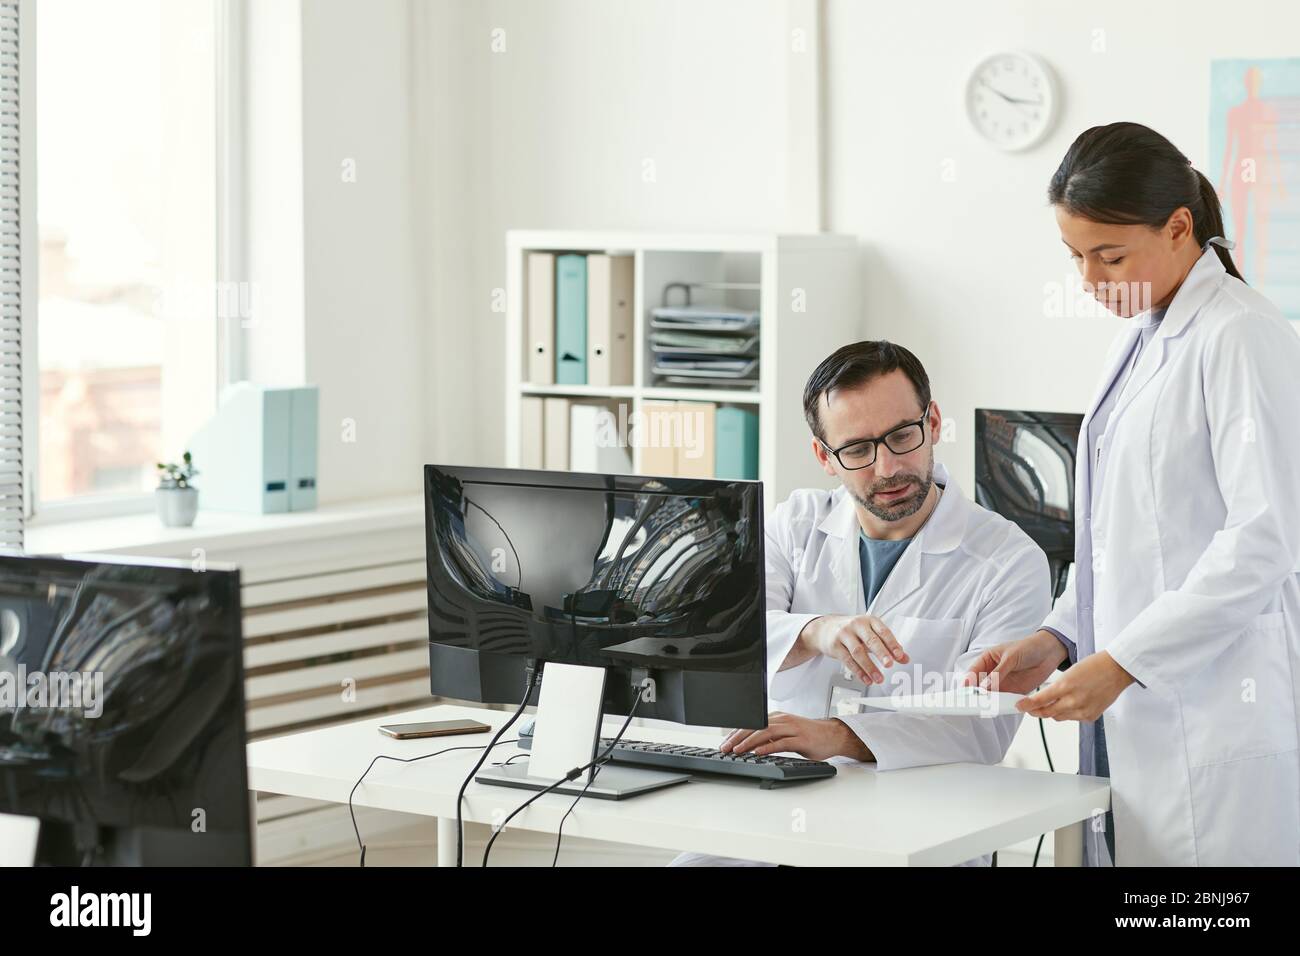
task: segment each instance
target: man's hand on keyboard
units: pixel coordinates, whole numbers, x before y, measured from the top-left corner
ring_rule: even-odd
[[[728,735],[719,748],[723,752],[767,754],[793,752],[812,760],[825,760],[833,756],[844,756],[863,761],[875,759],[862,741],[844,722],[836,718],[817,719],[777,712],[769,714],[768,726],[760,730],[737,730]]]

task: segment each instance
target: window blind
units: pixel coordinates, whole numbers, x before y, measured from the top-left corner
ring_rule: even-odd
[[[22,551],[24,524],[22,413],[23,409],[22,366],[23,323],[21,231],[23,226],[20,205],[20,109],[19,86],[20,48],[20,1],[8,0],[0,3],[0,550]]]

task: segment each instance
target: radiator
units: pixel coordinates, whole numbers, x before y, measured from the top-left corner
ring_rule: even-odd
[[[401,547],[393,554],[340,555],[313,561],[245,566],[242,593],[247,733],[250,741],[391,712],[430,705],[425,557]],[[272,794],[258,794],[256,802],[258,864],[282,863],[354,839],[346,806]],[[411,825],[410,817],[364,810],[357,817],[367,839]]]

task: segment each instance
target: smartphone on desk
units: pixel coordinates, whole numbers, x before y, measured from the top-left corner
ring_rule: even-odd
[[[385,725],[379,727],[379,732],[396,739],[410,739],[482,733],[492,730],[489,725],[469,719]]]

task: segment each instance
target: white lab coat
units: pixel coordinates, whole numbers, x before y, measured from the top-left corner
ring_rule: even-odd
[[[935,479],[946,488],[932,515],[900,557],[868,610],[865,604],[859,554],[859,524],[852,498],[844,490],[799,490],[777,507],[766,525],[766,597],[770,709],[816,718],[838,716],[856,732],[876,758],[878,771],[963,761],[993,764],[1002,760],[1022,719],[1020,715],[975,718],[908,715],[880,710],[848,715],[829,712],[831,685],[842,677],[842,664],[820,655],[785,671],[778,670],[805,624],[816,616],[874,614],[883,620],[909,654],[910,664],[883,669],[885,684],[856,686],[866,697],[937,690],[931,681],[941,674],[945,689],[989,646],[1027,636],[1037,628],[1052,602],[1045,553],[1016,525],[968,500],[940,463],[935,465]]]
[[[1118,336],[1084,423],[1076,475],[1076,560],[1073,582],[1044,623],[1073,641],[1077,658],[1104,649],[1139,682],[1125,689],[1104,715],[1112,791],[1117,865],[1300,865],[1300,771],[1297,728],[1300,616],[1300,338],[1270,302],[1225,271],[1215,251],[1209,248],[1188,275],[1138,362],[1103,434],[1104,478],[1093,512],[1086,434],[1089,419],[1132,348],[1138,330],[1131,326]],[[1090,770],[1091,734],[1087,732],[1080,771]],[[1103,835],[1088,829],[1092,859]]]
[[[829,704],[834,683],[852,684],[855,696],[882,696],[897,690],[905,694],[938,689],[928,682],[937,676],[947,688],[989,646],[1027,636],[1038,626],[1052,601],[1045,553],[1014,524],[967,500],[942,464],[935,464],[934,478],[946,489],[930,518],[901,555],[871,605],[870,612],[882,618],[908,652],[911,663],[882,670],[887,682],[869,687],[844,679],[841,664],[820,655],[784,672],[778,670],[805,624],[816,616],[867,614],[858,545],[860,527],[852,499],[843,488],[798,490],[775,508],[765,525],[767,640],[770,709],[820,719],[836,715],[853,729],[876,757],[877,771],[963,761],[993,764],[1002,760],[1023,718],[1018,714],[999,717],[914,716],[880,710],[857,714],[832,713]],[[674,860],[672,866],[755,865],[748,862],[686,852]],[[988,864],[989,857],[980,857],[966,865]],[[844,825],[874,825],[866,819]]]

